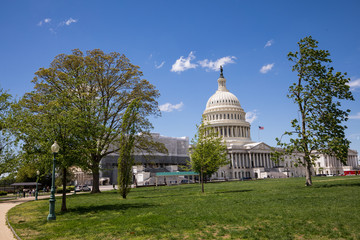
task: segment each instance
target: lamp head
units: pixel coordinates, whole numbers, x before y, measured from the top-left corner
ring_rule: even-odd
[[[51,147],[51,151],[54,153],[58,153],[60,148],[61,147],[57,144],[56,140],[53,145]]]
[[[36,171],[37,176],[41,175],[40,174],[39,170]]]

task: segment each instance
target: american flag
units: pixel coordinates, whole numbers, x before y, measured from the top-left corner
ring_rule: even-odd
[[[263,126],[259,126],[259,130],[264,130],[264,127]]]

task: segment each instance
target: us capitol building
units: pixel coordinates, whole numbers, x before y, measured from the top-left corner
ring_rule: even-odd
[[[214,179],[240,179],[245,178],[290,177],[305,176],[305,167],[296,167],[296,158],[302,155],[286,156],[284,160],[277,163],[273,162],[270,157],[272,150],[270,146],[262,142],[255,142],[251,140],[250,130],[251,124],[247,122],[245,117],[246,113],[241,106],[237,97],[226,88],[226,80],[223,75],[222,66],[220,76],[217,81],[218,85],[217,91],[211,96],[207,102],[205,111],[203,113],[204,122],[208,127],[212,127],[215,132],[225,140],[230,161],[229,165],[221,167],[212,177]],[[312,173],[321,174],[341,174],[346,170],[352,170],[358,166],[358,159],[357,152],[349,149],[348,156],[347,166],[343,165],[333,157],[322,155],[317,160]]]
[[[230,164],[222,167],[212,175],[212,179],[227,180],[227,179],[262,178],[273,178],[296,177],[305,176],[305,168],[301,166],[296,167],[297,158],[301,158],[301,154],[289,156],[285,156],[284,160],[276,163],[271,160],[270,156],[272,149],[270,146],[262,142],[255,142],[251,140],[250,130],[251,126],[245,117],[246,113],[241,106],[237,97],[226,88],[226,80],[221,69],[220,77],[218,79],[218,89],[207,101],[206,108],[203,114],[204,122],[208,127],[212,127],[215,132],[225,140]],[[177,183],[182,179],[169,177],[158,179],[155,178],[158,173],[168,173],[180,171],[189,161],[189,137],[184,137],[178,138],[162,136],[157,133],[152,133],[153,140],[164,144],[170,153],[167,154],[157,153],[147,156],[139,152],[135,151],[134,156],[136,164],[133,168],[134,177],[138,185],[150,185],[155,184],[155,181],[159,180],[158,184],[166,184]],[[349,149],[347,164],[343,165],[332,156],[322,155],[317,159],[313,168],[313,174],[331,174],[335,175],[342,174],[347,171],[358,169],[358,159],[357,152]],[[100,184],[117,184],[117,162],[119,156],[117,152],[107,156],[101,160]],[[79,183],[88,183],[83,180],[78,180]],[[91,182],[90,174],[87,179]]]

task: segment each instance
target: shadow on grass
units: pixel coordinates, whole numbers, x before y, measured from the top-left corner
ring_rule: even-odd
[[[222,191],[214,192],[214,194],[221,193],[240,193],[254,191],[252,190],[248,190],[244,189],[246,190],[236,190],[226,191]]]
[[[133,199],[152,199],[161,198],[178,197],[185,197],[193,195],[191,194],[175,194],[167,193],[169,194],[165,194],[159,195],[161,194],[154,196],[134,196]]]
[[[356,183],[344,183],[330,184],[314,185],[311,187],[316,188],[323,188],[340,187],[360,187],[360,182]]]
[[[117,204],[113,204],[97,205],[81,206],[73,208],[69,208],[67,212],[61,214],[74,213],[80,214],[89,213],[93,213],[107,211],[122,211],[133,208],[139,208],[137,209],[144,208],[148,208],[156,206],[157,205],[144,203],[134,204],[123,203],[119,203]]]

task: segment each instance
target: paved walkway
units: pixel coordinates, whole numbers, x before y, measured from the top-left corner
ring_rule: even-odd
[[[3,240],[16,240],[6,221],[6,215],[9,210],[13,207],[24,202],[30,201],[35,199],[35,197],[25,197],[27,198],[23,198],[12,200],[4,201],[0,201],[0,239]],[[39,196],[39,198],[49,198],[48,194],[47,196]]]
[[[4,201],[0,201],[0,240],[17,240],[14,236],[8,225],[6,221],[6,215],[9,210],[19,204],[29,201],[35,200],[35,197],[28,197],[24,198],[21,198],[12,200]],[[110,185],[108,186],[100,186],[100,190],[103,191],[110,190],[114,189]],[[48,198],[51,196],[49,195],[42,195],[44,196],[39,196],[38,199]],[[57,194],[56,196],[61,196],[61,194]]]

